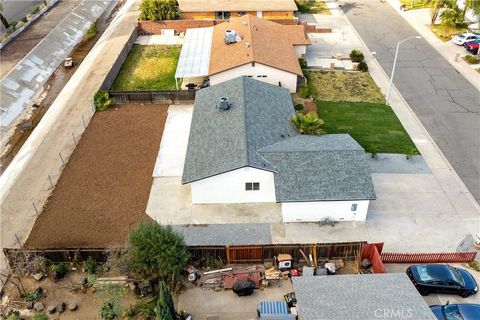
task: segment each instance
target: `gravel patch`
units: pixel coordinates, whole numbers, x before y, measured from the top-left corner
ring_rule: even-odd
[[[428,166],[421,155],[415,155],[410,159],[406,160],[406,155],[400,154],[391,154],[381,153],[377,154],[376,159],[373,159],[370,153],[366,153],[366,157],[372,173],[377,173],[420,174],[432,174]]]

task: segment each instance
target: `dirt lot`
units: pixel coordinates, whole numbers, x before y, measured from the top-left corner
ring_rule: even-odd
[[[11,42],[4,48],[0,51],[1,59],[0,77],[2,78],[32,49],[69,13],[82,1],[79,0],[60,1],[28,27],[28,29],[21,33]]]
[[[123,244],[129,229],[140,221],[150,219],[145,213],[152,181],[152,174],[160,143],[168,108],[166,105],[124,105],[95,115],[66,166],[46,207],[37,220],[26,243],[27,248],[101,248],[116,244]]]

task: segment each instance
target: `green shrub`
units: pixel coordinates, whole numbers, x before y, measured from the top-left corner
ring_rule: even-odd
[[[119,311],[120,307],[118,303],[112,299],[104,303],[100,310],[100,315],[103,320],[118,320],[119,318]]]
[[[300,65],[302,69],[304,69],[308,67],[307,62],[305,59],[301,58],[299,59],[298,60]]]
[[[22,18],[20,21],[23,21],[21,22],[26,23],[28,21],[27,17]]]
[[[25,299],[25,301],[29,302],[36,301],[42,298],[43,296],[43,289],[39,287],[40,288],[35,289],[35,290],[30,292],[26,294]]]
[[[405,154],[406,154],[406,158],[407,160],[412,159],[412,158],[414,155],[418,155],[419,153],[417,149],[418,148],[413,147],[409,147],[408,149],[407,147]]]
[[[357,69],[357,70],[363,72],[367,72],[368,70],[368,66],[366,62],[364,61],[362,61],[358,64]]]
[[[97,270],[97,266],[98,267],[96,262],[92,257],[88,257],[86,261],[84,263],[84,268],[85,272],[86,272],[91,275],[95,274]]]
[[[55,264],[50,266],[50,268],[52,272],[52,276],[54,280],[58,280],[62,279],[66,275],[68,271],[66,265],[63,263],[58,263],[60,264]]]
[[[304,110],[304,105],[302,104],[296,104],[294,107],[295,111],[300,111]]]
[[[103,111],[114,105],[114,100],[110,99],[108,91],[98,90],[94,97],[94,104],[97,111]]]
[[[221,259],[219,258],[212,257],[208,256],[201,258],[200,262],[203,267],[213,270],[215,269],[219,269],[223,267],[223,263]]]
[[[480,260],[476,259],[469,263],[469,266],[474,270],[480,272]]]
[[[306,114],[301,113],[303,112],[298,112],[290,119],[293,126],[297,129],[300,134],[304,134],[319,135],[325,132],[322,128],[324,121],[318,117],[317,112],[311,111]]]
[[[352,62],[362,62],[364,59],[364,55],[361,50],[355,49],[351,51],[349,56]]]
[[[48,320],[49,318],[46,314],[42,312],[42,313],[35,314],[33,317],[33,320]]]
[[[315,99],[317,95],[317,93],[316,89],[313,85],[305,83],[306,84],[301,85],[298,93],[301,98],[311,98]]]
[[[34,6],[30,12],[33,16],[34,15],[38,13],[39,12],[39,8],[40,7],[36,6],[35,7]]]
[[[21,320],[20,313],[19,311],[15,309],[11,309],[8,314],[7,316],[7,320]]]
[[[466,55],[464,58],[465,61],[469,64],[478,64],[480,58],[477,56],[470,55]]]
[[[97,35],[97,30],[96,25],[97,24],[93,23],[91,25],[84,36],[83,40],[86,41],[87,41],[93,38]]]

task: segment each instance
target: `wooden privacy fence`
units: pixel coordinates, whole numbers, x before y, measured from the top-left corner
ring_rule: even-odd
[[[385,263],[449,263],[470,262],[474,260],[476,256],[476,252],[463,252],[441,253],[403,253],[385,252],[381,254],[382,261]]]
[[[137,103],[169,103],[173,101],[184,101],[195,100],[196,91],[109,91],[110,97],[114,99],[116,103],[120,104]]]

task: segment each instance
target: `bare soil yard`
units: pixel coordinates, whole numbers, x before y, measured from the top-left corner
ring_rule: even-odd
[[[124,243],[129,229],[140,221],[150,219],[145,213],[152,181],[152,174],[159,148],[167,113],[168,105],[136,105],[126,105],[96,113],[67,164],[46,207],[37,220],[26,242],[27,248],[101,248]]]

